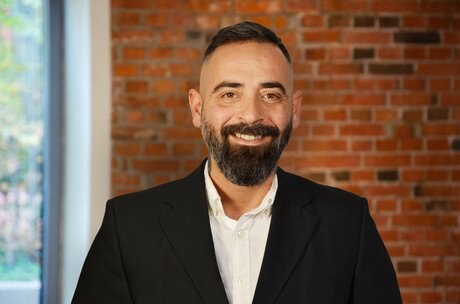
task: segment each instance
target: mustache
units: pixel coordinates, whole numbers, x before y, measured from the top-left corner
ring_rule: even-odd
[[[275,126],[269,126],[261,124],[254,124],[252,125],[248,124],[241,123],[235,124],[225,126],[221,128],[221,132],[222,138],[225,138],[232,134],[238,133],[256,136],[270,136],[275,138],[279,136],[280,130]]]

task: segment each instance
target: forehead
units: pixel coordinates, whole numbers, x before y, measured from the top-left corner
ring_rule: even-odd
[[[201,72],[200,83],[200,89],[204,89],[206,85],[224,80],[244,82],[247,81],[280,81],[289,87],[292,70],[291,66],[279,48],[275,45],[270,43],[246,42],[242,43],[233,43],[224,45],[217,48],[203,64]]]

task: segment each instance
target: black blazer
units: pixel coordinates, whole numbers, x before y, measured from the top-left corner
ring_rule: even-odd
[[[85,261],[72,302],[76,304],[159,303],[191,304],[196,303],[221,304],[228,302],[216,261],[209,221],[208,209],[202,165],[188,177],[147,190],[118,197],[108,201],[103,222]],[[292,304],[353,303],[367,304],[380,303],[396,304],[402,302],[393,266],[368,210],[365,199],[344,191],[317,184],[279,169],[277,173],[279,184],[272,212],[272,218],[265,253],[253,302],[257,304],[280,303]]]

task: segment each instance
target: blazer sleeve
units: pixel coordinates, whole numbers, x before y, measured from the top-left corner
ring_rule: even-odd
[[[108,201],[102,225],[96,236],[84,263],[78,282],[72,301],[73,304],[89,304],[96,303],[100,304],[133,303],[128,287],[128,283],[121,256],[120,246],[116,226],[116,218],[112,201]]]
[[[365,201],[363,207],[359,249],[358,257],[355,271],[353,288],[352,303],[357,304],[395,304],[402,303],[401,297],[395,272],[390,258],[388,254],[374,222],[370,216],[367,201]]]

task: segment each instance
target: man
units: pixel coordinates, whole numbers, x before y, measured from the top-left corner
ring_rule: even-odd
[[[208,159],[188,177],[147,190],[118,197],[108,201],[104,221],[85,262],[72,303],[243,303],[363,303],[402,303],[393,267],[368,211],[366,200],[344,191],[320,185],[283,171],[277,167],[278,160],[289,139],[292,128],[298,127],[301,98],[301,92],[294,92],[291,60],[285,47],[272,31],[256,23],[244,22],[219,30],[206,51],[200,77],[200,90],[189,90],[189,100],[194,126],[200,128],[209,151]]]

